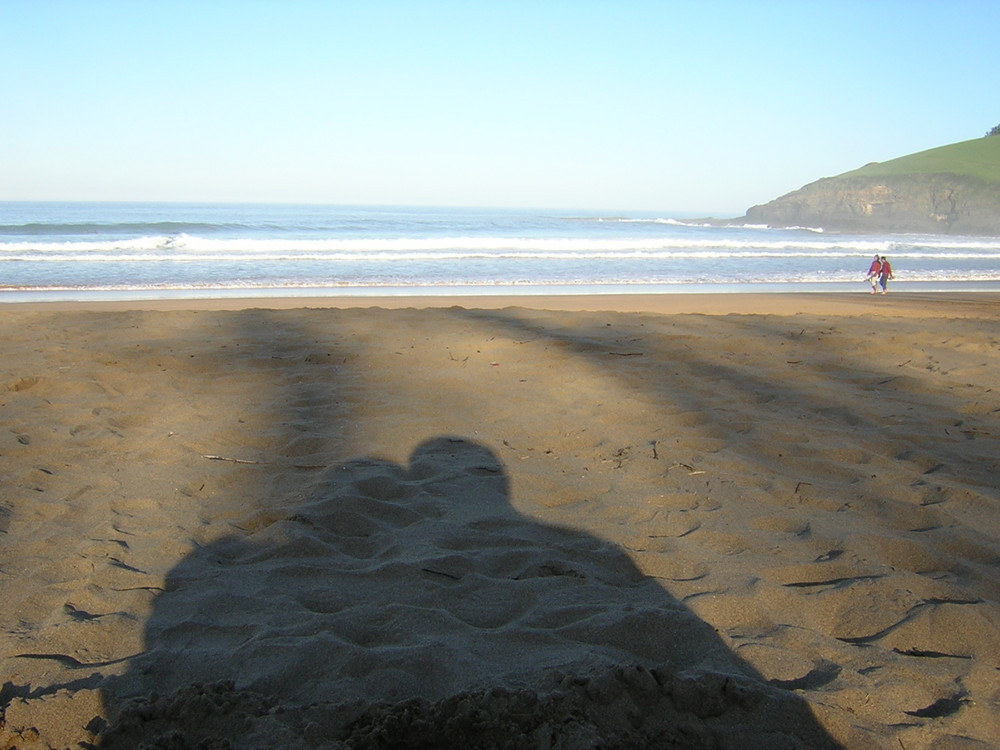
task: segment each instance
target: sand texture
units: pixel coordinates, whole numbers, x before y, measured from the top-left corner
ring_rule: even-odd
[[[1000,747],[1000,297],[929,295],[761,298],[731,294],[724,302],[692,298],[637,312],[601,311],[610,300],[505,306],[243,309],[128,309],[128,305],[3,307],[0,373],[0,748],[868,748],[892,750],[968,750]]]

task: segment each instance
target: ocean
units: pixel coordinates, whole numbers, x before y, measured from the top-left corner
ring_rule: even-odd
[[[759,292],[870,292],[864,277],[873,254],[887,255],[896,274],[889,291],[1000,291],[1000,238],[906,235],[845,235],[812,228],[777,229],[760,226],[719,226],[707,221],[660,213],[458,208],[144,203],[54,203],[0,202],[0,302],[108,299],[354,295]]]

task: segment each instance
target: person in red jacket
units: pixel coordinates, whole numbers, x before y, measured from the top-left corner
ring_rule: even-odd
[[[883,294],[887,294],[887,286],[888,280],[894,278],[891,266],[884,255],[880,260],[881,266],[879,276],[879,283]]]
[[[881,273],[881,261],[879,255],[876,254],[871,264],[866,278],[869,280],[872,288],[872,294],[876,294]]]

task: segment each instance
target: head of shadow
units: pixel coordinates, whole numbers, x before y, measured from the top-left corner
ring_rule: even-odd
[[[369,457],[340,465],[320,476],[294,510],[249,518],[241,532],[195,552],[174,569],[147,628],[147,652],[108,694],[119,718],[106,735],[106,747],[124,747],[171,738],[177,748],[224,741],[251,748],[259,737],[291,747],[425,748],[454,746],[525,747],[765,747],[781,736],[781,747],[836,747],[795,694],[766,683],[727,649],[714,631],[634,566],[622,551],[588,533],[541,523],[512,507],[506,469],[489,448],[460,437],[443,436],[418,445],[405,466]]]

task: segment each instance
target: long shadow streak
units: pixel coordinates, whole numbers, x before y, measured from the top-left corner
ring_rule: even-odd
[[[404,466],[372,456],[346,460],[315,475],[299,503],[254,516],[256,521],[188,555],[171,572],[146,627],[146,653],[105,692],[117,721],[104,735],[104,746],[221,747],[225,741],[245,746],[415,748],[448,747],[838,747],[795,693],[769,683],[728,649],[713,629],[636,568],[624,551],[587,533],[537,522],[513,509],[506,467],[490,449],[462,436],[441,435],[417,445]]]

